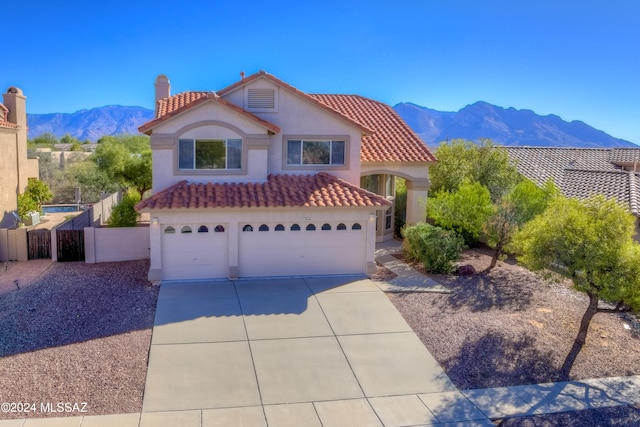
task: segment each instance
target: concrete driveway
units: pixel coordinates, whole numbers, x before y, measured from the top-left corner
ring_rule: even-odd
[[[163,284],[160,289],[140,425],[201,426],[381,426],[419,425],[484,418],[458,391],[382,291],[368,279],[348,277],[309,278]]]

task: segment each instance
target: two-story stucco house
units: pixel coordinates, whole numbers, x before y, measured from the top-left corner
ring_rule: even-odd
[[[171,280],[327,274],[365,274],[375,268],[374,258],[375,242],[392,237],[394,176],[406,177],[408,192],[407,222],[414,223],[425,218],[424,204],[429,186],[428,165],[436,159],[420,140],[388,105],[355,95],[314,95],[305,93],[261,70],[217,92],[186,92],[171,96],[169,79],[161,74],[156,80],[156,118],[140,127],[140,131],[150,135],[153,154],[153,196],[137,204],[137,210],[151,214],[150,237],[151,262],[149,279],[155,282]],[[361,177],[367,177],[367,187],[379,194],[361,188]]]
[[[0,227],[9,228],[15,226],[15,218],[11,213],[17,210],[17,196],[24,191],[30,178],[39,178],[38,159],[28,159],[27,152],[27,135],[28,129],[27,125],[26,98],[20,88],[10,87],[3,95],[3,104],[0,104],[0,170],[2,176],[0,180]]]

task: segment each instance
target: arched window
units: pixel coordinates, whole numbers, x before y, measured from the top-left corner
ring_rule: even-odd
[[[172,226],[167,226],[166,228],[165,226],[164,233],[167,234],[175,234],[175,228]]]
[[[340,223],[339,225],[338,223],[337,230],[346,230],[346,225],[344,223]]]
[[[192,233],[192,230],[190,226],[183,226],[181,230],[181,233]]]
[[[244,232],[251,232],[253,231],[253,227],[251,225],[248,224],[246,225],[242,228],[243,233]]]
[[[313,224],[309,224],[306,226],[306,230],[309,231],[314,231],[316,230],[316,226]]]
[[[322,225],[321,230],[325,231],[330,230],[331,230],[331,225],[327,223],[326,223]]]
[[[351,228],[353,230],[361,230],[362,227],[361,226],[359,223],[354,223]]]
[[[281,224],[277,224],[275,228],[275,231],[284,231],[285,229],[285,227]]]
[[[300,231],[300,226],[297,224],[293,224],[292,226],[291,224],[290,230],[293,231]]]
[[[259,230],[261,232],[265,231],[269,231],[269,227],[265,224],[261,224],[263,225],[260,225]]]
[[[203,225],[200,225],[198,229],[198,233],[208,233],[209,231],[207,226]]]
[[[214,230],[216,233],[220,232],[224,232],[225,230],[225,228],[221,225],[217,225]]]

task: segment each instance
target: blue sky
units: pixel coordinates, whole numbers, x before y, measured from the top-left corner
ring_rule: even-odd
[[[165,73],[171,80],[173,93],[189,90],[217,90],[238,80],[240,70],[250,74],[262,69],[308,93],[356,93],[388,103],[411,102],[437,110],[455,111],[480,99],[503,107],[534,110],[537,114],[556,114],[567,120],[581,120],[614,136],[640,143],[640,2],[636,0],[489,0],[301,1],[269,0],[148,1],[144,0],[50,1],[30,0],[2,6],[3,58],[0,67],[0,90],[18,85],[28,97],[28,113],[68,112],[114,104],[153,107],[153,82],[156,75]]]

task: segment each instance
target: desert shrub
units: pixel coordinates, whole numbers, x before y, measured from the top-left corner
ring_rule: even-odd
[[[141,198],[138,192],[134,190],[128,190],[119,203],[113,207],[109,221],[109,227],[135,227],[140,214],[135,209],[135,205],[139,202]]]
[[[464,240],[458,234],[451,230],[447,230],[424,223],[419,223],[414,226],[408,227],[403,230],[404,244],[405,253],[409,259],[421,262],[427,272],[442,273],[448,274],[455,270],[454,262],[458,259],[460,251],[464,248]]]
[[[427,201],[427,216],[433,220],[434,224],[447,230],[452,230],[463,237],[466,245],[472,245],[477,242],[481,234],[483,225],[493,212],[489,189],[477,182],[464,181],[456,191],[440,191]]]
[[[395,208],[394,229],[394,234],[400,238],[402,229],[405,225],[406,221],[407,190],[406,185],[406,180],[396,176]]]

